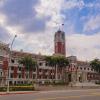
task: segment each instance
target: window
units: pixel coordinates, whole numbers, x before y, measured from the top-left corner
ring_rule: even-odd
[[[10,77],[13,78],[13,73],[12,74],[11,72]]]
[[[16,85],[16,81],[14,81],[14,85]]]
[[[0,76],[2,76],[2,72],[1,71]]]
[[[80,67],[80,70],[82,70],[82,67]]]
[[[21,81],[21,84],[23,84],[23,81]]]
[[[11,70],[14,70],[14,68],[15,67],[11,66]]]
[[[46,74],[45,76],[43,76],[44,79],[48,79],[47,78]]]
[[[12,81],[9,81],[9,84],[12,85]]]
[[[93,71],[93,69],[90,70]]]
[[[48,63],[46,63],[45,66],[48,66]]]
[[[14,63],[15,62],[14,59],[11,59],[11,62]]]
[[[43,69],[39,69],[39,72],[43,71],[41,70]]]
[[[44,64],[40,63],[38,64],[41,66]]]
[[[28,74],[26,74],[26,78],[28,78]]]
[[[48,72],[48,70],[45,70],[45,72]]]
[[[21,71],[21,69],[23,68],[19,67],[19,71]]]
[[[36,68],[33,68],[33,72],[37,71],[36,70]]]
[[[19,78],[21,78],[21,74],[19,74]]]
[[[86,70],[86,68],[83,69]]]
[[[33,79],[35,79],[36,75],[34,73],[33,75]]]

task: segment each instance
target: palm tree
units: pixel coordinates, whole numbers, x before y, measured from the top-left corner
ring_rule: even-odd
[[[52,67],[52,71],[53,73],[54,61],[52,56],[45,56],[45,60],[47,64],[48,65]],[[53,74],[52,76],[52,81],[53,79]]]
[[[56,62],[57,60],[56,66],[56,70],[58,70],[60,68],[61,71],[63,76],[63,79],[65,79],[66,68],[69,64],[69,62],[67,58],[63,56],[56,56]],[[57,77],[58,75],[55,76]],[[55,73],[57,74],[57,72]]]
[[[25,67],[25,68],[28,72],[28,81],[29,81],[30,75],[30,71],[33,71],[33,69],[36,69],[37,62],[34,60],[33,60],[31,56],[25,56],[25,57],[20,59],[19,62],[19,64],[23,64]],[[30,82],[28,82],[28,83],[29,83]]]
[[[48,64],[53,67],[55,67],[55,77],[57,81],[58,77],[57,78],[58,74],[57,76],[58,72],[57,73],[59,67],[60,69],[61,67],[62,71],[63,71],[63,69],[67,66],[68,66],[69,63],[66,57],[62,56],[46,56],[46,59],[45,59]],[[62,72],[62,74],[64,73]]]

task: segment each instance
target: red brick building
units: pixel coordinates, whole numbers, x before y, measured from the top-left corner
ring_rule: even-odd
[[[47,64],[45,60],[44,61],[45,56],[38,54],[40,55],[29,53],[30,52],[16,51],[10,51],[9,46],[7,44],[0,42],[0,85],[5,85],[7,84],[8,74],[8,67],[9,69],[9,74],[10,84],[23,84],[28,83],[28,80],[30,80],[30,82],[36,81],[40,83],[44,83],[46,81],[52,82],[55,81],[63,81],[76,83],[77,82],[94,82],[98,80],[100,80],[100,74],[93,69],[91,67],[89,63],[89,62],[78,61],[76,56],[71,56],[66,58],[69,60],[70,64],[68,67],[67,65],[65,69],[59,68],[57,70],[57,74],[55,68],[52,67]],[[55,33],[54,46],[55,44],[55,55],[59,55],[66,56],[65,38],[65,33],[59,30]],[[17,61],[23,57],[27,56],[28,55],[29,55],[34,59],[36,60],[38,64],[38,68],[30,71],[28,75],[28,71],[24,68],[26,67],[22,65]],[[9,61],[9,55],[11,53],[11,58]],[[57,77],[55,76],[57,75]]]

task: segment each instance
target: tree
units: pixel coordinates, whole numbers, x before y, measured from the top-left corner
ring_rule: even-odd
[[[100,73],[100,60],[99,59],[95,59],[91,61],[90,64],[94,70],[95,70]]]
[[[45,56],[45,60],[47,64],[48,65],[52,67],[52,71],[53,73],[54,62],[55,62],[52,56]],[[53,79],[53,74],[52,76],[52,81]]]
[[[25,57],[20,59],[19,62],[19,63],[24,65],[26,70],[28,71],[28,81],[30,77],[30,71],[33,71],[33,69],[36,69],[37,62],[34,60],[33,60],[31,56],[25,56]]]
[[[46,56],[45,59],[49,66],[54,67],[55,67],[55,74],[56,72],[55,77],[57,81],[58,78],[57,77],[58,75],[57,74],[58,68],[62,68],[60,69],[64,70],[62,69],[69,65],[68,59],[66,57],[62,56]],[[62,72],[62,74],[63,74],[63,73]]]
[[[65,81],[66,79],[66,75],[65,77],[66,73],[66,68],[69,64],[69,62],[67,58],[63,56],[59,56],[55,59],[57,59],[57,68],[60,68],[62,72],[63,77],[62,77]]]

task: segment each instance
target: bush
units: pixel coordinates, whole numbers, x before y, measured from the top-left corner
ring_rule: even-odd
[[[4,92],[7,91],[7,87],[0,87],[0,92]]]
[[[32,86],[11,86],[10,89],[10,91],[33,91],[34,89],[34,87]]]
[[[12,91],[33,91],[34,89],[34,87],[32,86],[10,86],[9,90]],[[4,92],[7,91],[7,87],[0,87],[0,91]]]
[[[63,81],[57,81],[59,82],[54,81],[53,84],[54,85],[65,85],[67,84]]]
[[[100,85],[100,80],[98,81],[97,81],[94,83]]]
[[[45,80],[44,85],[50,85],[51,84],[50,81],[46,81]]]
[[[16,86],[33,86],[33,84],[15,84],[17,85],[13,85]]]

